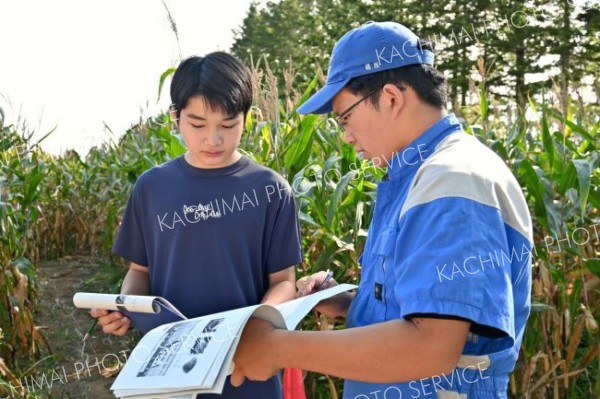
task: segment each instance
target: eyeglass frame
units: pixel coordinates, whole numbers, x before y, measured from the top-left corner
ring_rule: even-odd
[[[338,115],[334,117],[338,125],[344,130],[346,123],[344,119],[352,110],[365,100],[383,88],[384,87],[374,89],[370,92],[348,107],[342,112]],[[396,87],[401,91],[405,91],[407,87],[400,86]]]

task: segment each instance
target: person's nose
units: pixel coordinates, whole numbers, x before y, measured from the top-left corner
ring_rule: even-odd
[[[219,128],[214,128],[216,129],[210,129],[205,137],[205,143],[210,146],[215,147],[221,145],[223,140],[222,135]]]
[[[354,144],[356,140],[354,136],[348,131],[344,131],[344,140],[349,144]]]

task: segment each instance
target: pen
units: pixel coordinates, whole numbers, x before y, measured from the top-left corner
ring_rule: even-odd
[[[86,341],[87,339],[92,333],[96,327],[98,323],[98,318],[95,318],[94,322],[92,324],[87,332],[84,336],[83,339],[83,341]]]
[[[86,333],[83,338],[83,341],[86,341],[91,334],[92,334],[96,327],[98,323],[99,318],[95,318],[95,319]],[[113,293],[117,291],[117,290],[121,285],[124,279],[125,278],[120,278],[113,287],[114,288],[110,291],[113,292]]]
[[[333,277],[333,273],[329,268],[326,273],[326,275],[323,280],[318,286],[316,290],[318,291],[322,289],[325,284]]]

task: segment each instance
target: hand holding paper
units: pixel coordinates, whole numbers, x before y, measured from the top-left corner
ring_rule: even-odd
[[[296,297],[299,298],[307,296],[323,290],[338,286],[336,280],[332,278],[332,274],[329,270],[326,272],[322,271],[300,278],[296,283],[298,290]],[[354,297],[355,293],[342,292],[339,294],[323,300],[316,305],[314,309],[327,316],[333,318],[346,316],[350,303]]]
[[[76,293],[73,298],[74,305],[79,308],[92,309],[91,315],[98,318],[98,322],[102,327],[105,333],[116,335],[124,335],[132,325],[142,332],[146,333],[156,327],[164,324],[187,319],[177,308],[164,298],[140,295],[125,295],[90,293]]]
[[[356,288],[354,285],[342,284],[329,289],[319,290],[313,294],[274,306],[262,304],[218,313],[188,320],[171,304],[165,298],[144,296],[137,298],[113,295],[109,296],[94,294],[77,294],[74,300],[75,306],[114,309],[126,309],[114,311],[110,314],[93,312],[111,323],[129,318],[117,316],[123,312],[130,316],[133,324],[137,327],[140,320],[149,320],[151,325],[160,325],[147,333],[134,349],[111,389],[116,396],[133,399],[170,398],[206,393],[222,393],[227,376],[232,372],[232,362],[242,336],[245,341],[237,357],[242,368],[233,370],[233,377],[238,385],[243,382],[244,376],[258,380],[268,379],[277,371],[272,365],[244,370],[242,364],[251,364],[250,357],[261,362],[262,356],[272,349],[259,339],[277,335],[286,329],[293,331],[314,306],[325,299]],[[158,304],[158,307],[146,306],[147,311],[159,313],[144,313],[127,310],[128,304],[144,302]],[[161,325],[160,318],[175,318],[178,322]],[[86,302],[90,297],[94,300]]]
[[[273,367],[273,364],[261,362],[264,359],[272,359],[275,354],[272,351],[272,345],[269,345],[273,336],[277,332],[273,325],[266,321],[256,318],[250,318],[245,326],[233,360],[233,364],[239,364],[239,367],[235,367],[231,376],[231,384],[236,387],[240,386],[246,378],[253,381],[266,381],[277,373],[280,367]],[[252,368],[244,368],[244,364],[252,364]]]
[[[104,309],[92,309],[89,314],[96,319],[98,324],[101,326],[104,333],[120,336],[125,335],[131,327],[131,320],[118,311],[110,312]],[[95,323],[90,330],[91,332],[96,325]]]

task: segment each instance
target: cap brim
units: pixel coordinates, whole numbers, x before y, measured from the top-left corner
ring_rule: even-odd
[[[297,111],[301,114],[324,114],[332,111],[332,99],[346,86],[350,79],[346,79],[335,83],[327,84],[318,91],[299,107]]]

